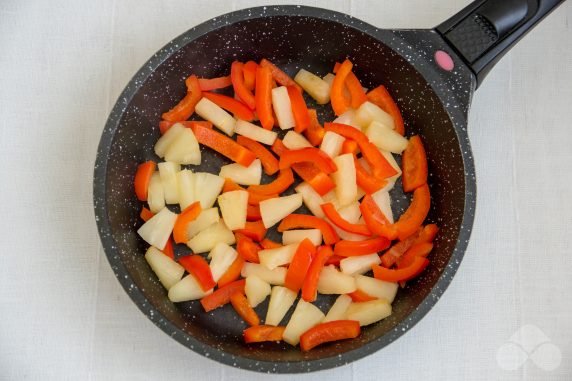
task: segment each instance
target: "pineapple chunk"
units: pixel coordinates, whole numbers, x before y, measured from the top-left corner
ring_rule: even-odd
[[[209,266],[211,270],[212,276],[216,283],[228,269],[236,259],[238,255],[235,249],[234,249],[225,243],[220,242],[213,248],[209,255],[211,259]]]
[[[285,245],[293,244],[297,244],[307,238],[311,241],[314,246],[319,246],[322,242],[322,232],[318,229],[301,229],[299,230],[291,230],[283,232],[282,239],[282,243]]]
[[[323,323],[331,321],[340,320],[344,320],[346,312],[348,308],[352,303],[351,297],[347,295],[340,295],[333,304],[330,308],[323,321]]]
[[[201,208],[206,209],[211,208],[214,204],[224,185],[224,178],[218,176],[210,173],[203,172],[193,174],[194,180],[194,191],[195,201],[199,201],[201,205]]]
[[[288,131],[284,137],[283,142],[284,146],[290,150],[295,150],[309,147],[313,147],[311,143],[302,135],[293,131]]]
[[[348,153],[339,156],[333,159],[337,167],[337,171],[331,175],[332,179],[336,185],[335,192],[336,190],[336,196],[341,206],[347,205],[353,202],[357,199],[357,193],[356,172],[354,162],[354,158],[352,154]]]
[[[353,292],[357,289],[355,278],[350,275],[339,272],[334,265],[330,265],[323,268],[320,274],[318,284],[318,293],[323,294],[345,294]]]
[[[187,234],[190,239],[196,236],[200,232],[213,225],[214,224],[218,223],[220,219],[218,209],[217,207],[202,210],[198,217],[193,221],[191,221],[187,227]]]
[[[301,299],[300,299],[287,325],[283,334],[283,340],[288,343],[294,346],[298,345],[301,335],[305,332],[321,322],[325,317],[318,307]]]
[[[248,200],[249,195],[247,191],[241,190],[237,190],[224,193],[218,197],[218,202],[224,222],[230,230],[244,229],[246,224]]]
[[[393,213],[391,207],[391,199],[389,193],[386,191],[380,190],[372,194],[373,199],[381,211],[392,225],[394,221]]]
[[[202,98],[195,107],[195,112],[204,119],[210,121],[215,126],[229,136],[233,136],[236,120],[228,113],[223,109],[210,100],[206,98]]]
[[[163,135],[159,138],[154,147],[154,150],[157,156],[161,158],[165,157],[165,153],[171,144],[178,140],[180,135],[182,134],[185,128],[181,123],[176,123]]]
[[[251,139],[267,145],[272,145],[275,141],[277,137],[277,133],[260,127],[253,124],[249,122],[242,120],[237,120],[235,128],[235,132],[240,135],[247,137]]]
[[[184,210],[194,202],[195,202],[194,179],[194,174],[191,170],[184,169],[177,173],[178,194],[180,209]]]
[[[332,158],[339,156],[342,149],[342,146],[345,140],[345,138],[340,135],[336,133],[331,131],[327,131],[324,136],[322,142],[320,146],[320,150],[321,150],[325,153]]]
[[[200,299],[207,295],[212,293],[214,290],[203,291],[200,285],[193,275],[189,274],[169,289],[168,297],[170,301],[175,302],[181,302]]]
[[[272,289],[268,308],[265,320],[265,324],[275,326],[279,325],[289,309],[295,301],[297,295],[298,294],[285,287],[279,286],[274,286]]]
[[[261,180],[262,172],[261,161],[257,159],[252,162],[250,166],[245,167],[237,163],[230,164],[222,166],[219,173],[219,177],[230,179],[239,184],[248,185],[259,185]]]
[[[320,194],[315,191],[308,183],[302,182],[294,189],[298,194],[302,195],[303,201],[306,206],[310,211],[313,214],[317,217],[321,218],[325,217],[323,210],[321,209],[321,205],[325,202]]]
[[[260,264],[272,270],[279,266],[285,265],[290,263],[298,247],[298,243],[287,245],[278,248],[261,250],[258,253]]]
[[[196,253],[202,253],[210,251],[219,243],[224,243],[231,245],[235,243],[235,237],[231,230],[230,231],[223,221],[219,221],[219,222],[208,227],[200,232],[187,242],[187,246]]]
[[[289,129],[295,126],[295,122],[292,110],[291,102],[288,93],[286,86],[280,86],[273,89],[271,93],[272,95],[272,103],[275,114],[278,121],[279,127],[283,130]]]
[[[160,176],[164,194],[165,204],[177,204],[179,201],[179,194],[177,178],[177,174],[181,169],[180,165],[176,163],[170,162],[163,162],[158,164],[158,168]]]
[[[184,164],[199,165],[201,162],[201,153],[198,142],[193,132],[190,128],[185,128],[168,147],[165,153],[165,160],[168,161],[180,164]]]
[[[330,85],[325,81],[321,78],[314,74],[304,69],[300,69],[294,78],[295,82],[299,85],[319,104],[327,104],[330,100]]]
[[[357,321],[363,326],[369,325],[379,321],[391,315],[392,311],[391,304],[381,298],[377,300],[357,303],[351,303],[347,309],[345,315],[345,319]]]
[[[272,270],[270,270],[266,267],[260,264],[245,262],[241,271],[241,276],[244,278],[255,276],[268,283],[274,285],[284,285],[287,269],[283,267],[278,267]]]
[[[376,278],[360,275],[356,275],[356,285],[358,289],[373,297],[386,300],[387,302],[392,303],[396,295],[398,288],[398,284],[393,282],[388,282],[376,279]]]
[[[165,206],[164,191],[159,172],[155,172],[151,177],[148,188],[148,195],[147,200],[149,208],[152,213],[157,213],[162,210]]]
[[[294,194],[287,196],[274,198],[261,201],[259,205],[263,223],[266,229],[271,227],[302,206],[302,196],[299,194]]]
[[[355,116],[356,121],[362,128],[366,128],[368,126],[374,121],[380,122],[387,126],[391,129],[395,128],[393,117],[389,114],[376,105],[368,101],[362,104],[357,110]]]
[[[349,275],[362,274],[367,272],[371,270],[371,266],[375,264],[377,265],[381,263],[378,253],[373,253],[366,255],[356,256],[345,258],[340,261],[340,268],[342,272]]]
[[[181,279],[185,271],[183,267],[166,255],[156,248],[152,246],[150,246],[145,255],[146,260],[153,271],[157,276],[162,285],[168,290]]]
[[[161,250],[163,250],[171,234],[178,215],[174,213],[167,208],[164,208],[152,217],[139,228],[137,232],[147,243]]]
[[[245,294],[249,303],[252,308],[254,308],[264,301],[271,292],[271,288],[270,284],[256,276],[253,275],[246,278],[245,285]]]
[[[383,123],[374,121],[366,128],[365,133],[371,142],[381,149],[387,151],[398,154],[400,154],[404,151],[408,144],[408,140]]]
[[[348,125],[353,127],[359,130],[361,130],[361,125],[358,120],[356,111],[353,109],[348,109],[348,110],[336,118],[333,122]]]

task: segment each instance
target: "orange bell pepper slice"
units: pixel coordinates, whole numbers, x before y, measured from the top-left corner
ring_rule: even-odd
[[[337,171],[337,167],[333,160],[328,155],[318,148],[310,147],[293,150],[286,150],[280,155],[279,166],[280,169],[284,169],[290,167],[294,164],[298,163],[309,162],[313,164],[326,174],[330,174]]]
[[[265,249],[270,249],[282,247],[282,245],[281,244],[271,240],[267,238],[264,238],[260,243],[261,247]]]
[[[364,190],[365,193],[370,195],[376,192],[381,189],[387,184],[386,180],[376,178],[365,169],[358,160],[354,156],[354,163],[356,170],[356,182],[359,187]]]
[[[288,150],[288,149],[283,143],[281,139],[277,138],[271,147],[271,149],[276,155],[280,157],[284,152]]]
[[[256,221],[261,220],[261,214],[260,210],[259,205],[249,205],[251,204],[247,205],[247,221]]]
[[[310,123],[308,127],[304,133],[309,142],[314,146],[320,145],[323,139],[325,132],[323,128],[320,124],[318,118],[317,113],[315,109],[308,109],[308,113],[310,117]]]
[[[300,243],[288,268],[285,280],[285,286],[296,293],[301,289],[312,260],[316,252],[316,249],[310,240],[307,238]]]
[[[279,194],[283,192],[289,188],[294,182],[294,177],[291,168],[287,168],[285,169],[281,169],[279,174],[273,182],[267,184],[259,185],[252,185],[248,187],[248,191],[260,194],[269,195]]]
[[[162,120],[164,121],[160,121],[159,126],[161,135],[162,135],[170,129],[173,125],[177,123],[181,123],[185,128],[192,128],[192,126],[197,125],[203,126],[203,127],[207,128],[212,129],[213,127],[212,123],[208,121],[187,121],[173,122]]]
[[[207,98],[220,107],[232,113],[235,118],[241,119],[249,122],[254,120],[254,114],[252,110],[248,108],[245,104],[231,97],[221,94],[214,93],[208,92],[204,92],[203,97]]]
[[[162,252],[170,258],[174,260],[175,258],[174,254],[173,245],[171,238],[169,238],[165,246],[162,251]]]
[[[317,294],[317,288],[318,284],[319,276],[328,258],[333,255],[333,251],[329,245],[325,245],[318,248],[317,252],[313,259],[307,272],[302,287],[302,299],[308,302],[312,302],[316,300]]]
[[[201,305],[202,305],[205,312],[209,312],[230,302],[230,297],[237,292],[244,292],[245,283],[245,279],[241,279],[230,283],[224,286],[219,288],[211,294],[204,297],[200,300]]]
[[[370,195],[366,193],[360,205],[360,210],[366,224],[371,232],[378,235],[392,240],[396,238],[398,233],[395,227],[391,224]]]
[[[235,233],[237,252],[245,261],[253,263],[259,263],[259,258],[258,253],[261,249],[259,245],[254,242],[251,238],[243,234],[239,233]]]
[[[435,238],[439,230],[438,226],[435,224],[429,224],[423,227],[423,228],[415,240],[414,244],[423,243],[432,243]]]
[[[287,89],[291,104],[293,116],[294,116],[295,124],[294,130],[298,133],[301,133],[307,129],[310,125],[311,121],[307,106],[305,102],[301,91],[296,87],[290,84]]]
[[[255,97],[251,91],[246,87],[244,79],[243,68],[244,65],[238,61],[234,61],[231,65],[231,79],[233,87],[235,93],[241,101],[245,103],[251,110],[255,110],[256,104]]]
[[[385,158],[374,144],[370,142],[367,136],[362,132],[354,127],[338,123],[325,123],[325,130],[334,132],[344,137],[345,138],[354,140],[358,144],[363,156],[367,161],[371,168],[374,176],[380,179],[384,179],[388,177],[394,176],[397,172]]]
[[[256,326],[260,324],[260,320],[258,316],[254,310],[249,304],[247,299],[242,292],[237,292],[230,296],[230,301],[232,305],[235,310],[248,325],[252,326]]]
[[[414,243],[417,238],[417,235],[413,235],[402,241],[396,243],[380,257],[382,265],[387,268],[393,266],[400,257],[405,254]]]
[[[327,245],[331,245],[339,241],[339,236],[328,222],[318,217],[304,214],[290,214],[283,219],[277,228],[278,232],[282,232],[293,229],[307,229],[314,228],[318,229],[322,232],[323,240]]]
[[[327,203],[320,205],[325,214],[328,219],[335,225],[341,229],[348,232],[353,233],[360,235],[367,236],[371,236],[371,233],[368,228],[366,224],[353,224],[344,219],[337,211],[332,203]]]
[[[336,243],[334,250],[334,254],[340,256],[347,257],[365,255],[375,253],[385,249],[389,247],[390,242],[387,238],[383,237],[379,237],[371,239],[362,241],[352,241],[342,240]]]
[[[428,167],[426,153],[420,137],[416,135],[409,139],[407,147],[403,153],[402,160],[403,175],[402,179],[403,185],[403,190],[406,192],[411,192],[422,185],[427,183]]]
[[[154,216],[154,213],[153,213],[148,209],[146,207],[142,207],[140,214],[140,218],[145,222],[147,221]]]
[[[274,198],[278,197],[278,194],[271,194],[267,195],[253,192],[249,192],[248,204],[254,206],[258,206],[260,202],[270,198]],[[225,179],[225,182],[223,186],[222,193],[225,193],[230,191],[241,190],[247,190],[235,183],[230,179]],[[247,212],[248,214],[248,209]]]
[[[134,181],[135,194],[140,201],[147,201],[149,183],[154,172],[156,168],[156,163],[150,160],[146,162],[139,165],[136,171]]]
[[[358,289],[358,290],[348,294],[352,299],[353,302],[365,302],[369,301],[376,300],[376,298],[371,296],[363,291]]]
[[[389,114],[393,117],[395,129],[396,132],[404,136],[405,131],[403,118],[399,108],[394,100],[389,93],[385,86],[381,85],[376,88],[372,90],[367,93],[367,97],[370,102],[376,105]]]
[[[244,330],[243,335],[245,343],[255,343],[269,341],[281,341],[283,334],[285,330],[285,326],[279,326],[259,325],[250,327]]]
[[[214,288],[216,284],[212,276],[212,273],[208,263],[202,256],[198,255],[191,255],[179,258],[178,263],[197,280],[201,287],[203,291],[207,291]]]
[[[273,116],[271,90],[272,92],[272,73],[270,68],[259,65],[256,72],[255,97],[255,101],[256,111],[263,128],[270,130],[273,128],[275,119]]]
[[[198,79],[195,75],[191,75],[186,81],[187,89],[187,93],[183,99],[173,108],[167,112],[162,114],[162,118],[168,121],[174,122],[187,120],[194,112],[196,104],[199,102],[202,97],[200,86]]]
[[[315,163],[307,162],[294,164],[292,167],[297,174],[306,182],[318,193],[322,196],[329,192],[335,188],[335,184],[331,178],[327,174],[316,167]]]
[[[266,59],[262,59],[260,62],[260,67],[267,67],[271,72],[272,77],[275,81],[281,85],[286,86],[293,86],[300,92],[302,91],[301,87],[289,76],[279,68],[271,62]]]
[[[249,150],[242,146],[232,139],[212,129],[210,129],[197,125],[193,125],[192,129],[198,142],[216,151],[230,159],[246,167],[247,167],[256,159],[256,155]]]
[[[350,153],[354,155],[357,155],[359,148],[358,144],[353,140],[349,139],[345,139],[342,145],[342,148],[341,153],[344,154]]]
[[[394,225],[394,226],[397,231],[399,240],[403,240],[415,233],[422,225],[430,209],[431,200],[429,186],[425,184],[414,190],[412,202],[406,211],[401,215],[399,219]]]
[[[369,100],[368,99],[364,90],[359,80],[356,75],[351,71],[346,78],[345,84],[350,93],[351,101],[351,107],[355,109],[359,108],[362,104]]]
[[[248,149],[256,155],[260,160],[264,170],[267,175],[272,175],[276,173],[279,169],[279,162],[274,156],[268,149],[258,142],[244,136],[239,135],[237,138],[237,142],[241,145]]]
[[[427,257],[430,252],[431,252],[433,248],[433,244],[429,242],[423,242],[425,243],[420,243],[412,245],[411,247],[402,257],[397,260],[397,268],[401,269],[410,266],[416,257]]]
[[[182,212],[177,217],[173,230],[173,238],[176,243],[186,243],[189,239],[187,232],[187,228],[190,222],[194,221],[198,217],[202,210],[201,206],[199,202],[195,202],[189,206]]]
[[[214,78],[207,79],[205,78],[199,78],[198,80],[201,91],[209,91],[228,87],[232,85],[231,77],[230,76],[225,76]]]
[[[218,281],[218,287],[222,287],[238,279],[239,279],[245,261],[241,255],[238,255],[234,262],[231,265],[227,271],[222,275]]]
[[[350,60],[346,59],[339,67],[336,74],[331,87],[330,94],[330,98],[332,107],[334,111],[335,115],[339,116],[345,112],[351,107],[351,103],[344,95],[344,89],[346,85],[346,80],[349,74],[352,71],[353,65]]]
[[[263,221],[257,221],[251,222],[247,221],[244,229],[239,229],[235,230],[236,233],[240,233],[258,242],[262,240],[266,234],[267,230],[264,226]]]
[[[228,178],[225,178],[225,181],[223,186],[222,193],[239,190],[245,190],[244,188],[237,184],[232,180]]]
[[[389,269],[381,266],[375,265],[372,266],[373,273],[375,278],[381,280],[389,282],[397,282],[406,281],[414,278],[418,276],[427,266],[430,262],[425,257],[415,256],[407,267],[396,269]]]
[[[319,324],[310,329],[301,335],[300,340],[300,347],[302,351],[308,351],[319,345],[324,343],[337,341],[347,339],[352,339],[358,337],[361,331],[360,324],[359,322],[351,320],[338,320]]]
[[[249,91],[254,91],[255,88],[256,72],[258,65],[256,62],[252,61],[248,61],[244,64],[243,69],[244,79],[244,83],[247,89],[251,90]]]
[[[329,257],[325,265],[334,265],[339,266],[341,260],[342,260],[346,257],[342,257],[337,255],[332,255],[334,256]]]

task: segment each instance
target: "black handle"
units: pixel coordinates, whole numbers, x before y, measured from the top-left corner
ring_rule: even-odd
[[[476,76],[477,88],[491,69],[513,45],[517,43],[524,35],[553,10],[565,0],[477,0],[446,21],[439,25],[436,29],[456,52],[460,55]]]

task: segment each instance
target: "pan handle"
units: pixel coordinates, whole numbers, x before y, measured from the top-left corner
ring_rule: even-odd
[[[452,17],[436,27],[436,30],[466,63],[476,76],[477,88],[491,69],[503,56],[517,42],[540,21],[565,0],[477,0]]]

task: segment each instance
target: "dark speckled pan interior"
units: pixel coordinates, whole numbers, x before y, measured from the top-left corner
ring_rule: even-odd
[[[249,9],[228,14],[199,25],[171,42],[153,56],[134,77],[121,95],[108,120],[100,143],[94,178],[95,212],[101,239],[113,271],[134,302],[155,324],[179,342],[200,354],[232,366],[263,372],[306,372],[342,365],[372,353],[390,343],[409,329],[427,313],[437,301],[451,280],[463,256],[472,226],[475,198],[474,168],[466,132],[466,120],[470,99],[474,86],[469,72],[433,31],[395,31],[381,30],[343,14],[315,8],[290,6]],[[286,344],[266,344],[246,346],[240,337],[245,325],[228,305],[206,315],[196,301],[174,305],[143,258],[147,245],[135,234],[140,222],[138,215],[141,205],[134,196],[132,182],[137,164],[155,158],[152,147],[159,136],[158,124],[161,114],[178,101],[185,92],[184,79],[192,73],[205,77],[227,76],[232,60],[258,60],[266,57],[292,75],[301,67],[322,75],[332,70],[333,63],[348,57],[355,63],[355,72],[368,89],[383,83],[397,99],[404,116],[408,135],[419,134],[423,137],[429,158],[432,205],[429,220],[438,223],[441,229],[431,256],[431,264],[421,277],[400,290],[394,303],[392,317],[365,329],[358,339],[323,346],[304,354]],[[197,170],[215,173],[227,160],[207,149],[203,149],[203,163]],[[438,49],[447,51],[457,63],[452,72],[443,71],[434,63],[433,56]],[[394,212],[399,213],[408,205],[408,197],[401,192],[399,183],[392,193]],[[321,297],[317,304],[325,313],[334,299],[330,297]],[[331,112],[321,111],[321,119],[331,120]],[[265,303],[256,309],[261,313],[267,309]]]

